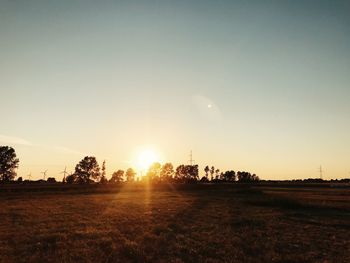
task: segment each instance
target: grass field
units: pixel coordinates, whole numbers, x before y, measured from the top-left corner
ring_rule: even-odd
[[[76,189],[61,191],[46,191],[0,192],[0,262],[350,262],[350,188],[338,189],[315,187],[301,187],[255,186],[207,185],[170,186],[128,185],[103,191],[103,189],[85,191]]]

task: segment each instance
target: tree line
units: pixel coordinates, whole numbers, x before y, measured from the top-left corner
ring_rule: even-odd
[[[122,170],[118,170],[112,173],[111,178],[108,180],[106,176],[106,163],[104,160],[101,168],[94,156],[85,156],[75,167],[74,173],[64,177],[62,181],[63,183],[74,184],[85,184],[97,182],[104,184],[110,183],[115,184],[124,182],[147,181],[155,183],[160,183],[164,182],[169,183],[181,183],[208,182],[254,182],[259,181],[259,177],[248,172],[242,171],[236,172],[232,170],[221,172],[213,166],[206,166],[204,169],[205,176],[199,179],[199,169],[198,165],[188,165],[182,164],[174,168],[173,164],[169,162],[162,165],[160,163],[156,162],[151,165],[144,176],[138,177],[136,171],[132,168],[128,168],[126,171]],[[0,182],[6,182],[13,181],[16,176],[16,170],[18,167],[19,161],[13,148],[8,146],[0,146]],[[48,178],[48,182],[55,182],[55,178]],[[17,181],[22,181],[21,176]]]
[[[113,183],[132,182],[141,180],[142,181],[149,181],[155,183],[165,182],[169,183],[173,182],[178,183],[209,182],[236,182],[234,181],[243,182],[254,182],[259,181],[259,177],[248,172],[240,171],[236,173],[232,170],[220,173],[219,170],[212,167],[210,171],[215,170],[216,174],[215,177],[208,178],[208,173],[199,180],[199,170],[198,165],[186,165],[182,164],[176,167],[176,170],[172,163],[168,162],[162,165],[160,163],[156,162],[151,165],[144,176],[138,177],[134,169],[129,167],[126,171],[120,169],[112,173],[111,178],[107,181],[105,170],[105,161],[103,162],[101,170],[95,157],[91,156],[87,156],[76,165],[74,173],[65,178],[65,183],[90,183],[94,182],[107,183]],[[208,166],[203,170],[206,172]]]

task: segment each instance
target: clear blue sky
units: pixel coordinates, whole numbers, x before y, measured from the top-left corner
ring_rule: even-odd
[[[62,177],[57,173],[67,166],[72,171],[75,164],[87,154],[95,155],[100,163],[106,158],[108,172],[133,165],[139,149],[152,147],[163,161],[172,161],[175,165],[187,162],[189,149],[193,150],[195,160],[202,166],[209,164],[222,169],[246,170],[254,172],[264,179],[285,179],[317,177],[319,164],[324,167],[326,178],[350,177],[350,1],[340,1],[141,1],[3,1],[0,5],[0,87],[1,103],[0,144],[14,146],[20,158],[19,174],[24,176],[30,172],[38,179],[42,170],[49,169],[48,175]]]

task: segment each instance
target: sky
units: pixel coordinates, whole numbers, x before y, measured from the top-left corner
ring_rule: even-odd
[[[250,171],[265,179],[281,179],[314,178],[319,176],[318,168],[322,165],[325,179],[350,177],[350,2],[331,0],[255,1],[166,1],[73,1],[0,0],[0,144],[14,147],[20,160],[18,175],[25,178],[32,172],[32,179],[42,178],[41,171],[48,170],[48,176],[61,179],[64,166],[70,172],[85,155],[95,155],[100,164],[106,159],[108,177],[113,171],[134,166],[140,151],[151,148],[158,155],[161,162],[170,161],[175,165],[188,163],[190,150],[203,175],[204,165],[213,165],[223,171],[228,169]]]

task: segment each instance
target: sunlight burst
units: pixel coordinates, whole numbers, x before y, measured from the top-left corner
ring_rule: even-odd
[[[138,156],[138,164],[140,168],[145,170],[149,168],[152,163],[157,162],[159,161],[159,157],[153,150],[149,149],[144,149],[146,150],[141,151]]]

